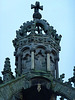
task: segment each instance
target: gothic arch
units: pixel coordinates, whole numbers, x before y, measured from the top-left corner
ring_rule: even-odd
[[[44,45],[38,45],[37,47],[36,45],[35,52],[35,56],[39,53],[43,55],[41,56],[45,56],[46,48]]]
[[[51,52],[53,55],[57,55],[57,52],[53,49],[52,48]]]
[[[41,48],[45,50],[46,50],[46,47],[43,45],[37,45],[36,48],[37,50],[37,48]]]
[[[30,47],[28,46],[26,46],[22,48],[21,51],[24,52],[26,50],[30,50]]]
[[[50,83],[51,81],[47,78],[44,76],[43,76],[37,75],[39,76],[32,77],[31,80],[37,79],[40,80],[38,79],[44,80]],[[46,85],[46,84],[45,83],[45,85]]]

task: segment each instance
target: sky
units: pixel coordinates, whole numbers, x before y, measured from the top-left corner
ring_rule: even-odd
[[[73,68],[75,65],[75,0],[38,0],[40,3],[40,5],[43,5],[43,11],[40,11],[42,15],[42,19],[46,19],[50,25],[52,25],[57,31],[57,33],[62,35],[61,44],[60,42],[61,48],[61,50],[59,55],[60,59],[59,64],[59,72],[60,74],[65,73],[65,79],[63,80],[67,81],[67,79],[73,76]],[[10,59],[12,71],[14,72],[15,66],[15,61],[14,52],[15,50],[12,41],[16,36],[16,30],[18,30],[23,23],[27,21],[31,21],[32,20],[33,10],[31,10],[31,4],[35,4],[36,1],[34,0],[0,0],[0,72],[2,71],[4,67],[4,62],[6,57],[9,57]],[[3,75],[0,73],[0,77],[1,76]]]

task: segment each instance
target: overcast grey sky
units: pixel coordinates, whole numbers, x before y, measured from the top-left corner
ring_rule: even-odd
[[[60,57],[59,66],[60,74],[65,73],[66,77],[65,80],[72,76],[73,72],[73,66],[75,66],[75,0],[38,0],[43,7],[44,8],[43,11],[39,11],[42,13],[42,18],[47,20],[49,24],[53,26],[57,31],[57,33],[62,35],[61,44],[60,43],[61,47]],[[16,32],[23,23],[24,22],[32,20],[33,10],[31,10],[31,4],[35,4],[36,1],[34,0],[0,0],[0,71],[2,71],[4,66],[4,62],[6,57],[9,57],[11,62],[12,71],[14,71],[15,65],[15,59],[13,54],[14,52],[14,48],[12,42],[12,41],[16,36]],[[1,74],[0,72],[0,76],[2,76]]]

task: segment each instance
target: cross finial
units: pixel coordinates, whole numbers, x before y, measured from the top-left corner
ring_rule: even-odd
[[[31,9],[35,9],[34,10],[33,18],[37,18],[40,19],[42,17],[40,13],[39,14],[39,9],[42,10],[43,10],[43,6],[40,6],[40,2],[36,2],[35,5],[31,4]]]
[[[35,5],[31,4],[31,9],[35,8],[34,9],[34,13],[39,12],[39,9],[43,10],[43,6],[40,6],[40,2],[36,2]]]

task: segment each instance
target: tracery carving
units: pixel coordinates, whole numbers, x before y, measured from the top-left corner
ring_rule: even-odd
[[[27,23],[23,23],[23,25],[21,25],[20,29],[18,31],[16,31],[16,36],[17,36],[17,38],[20,38],[25,36],[27,36],[27,32],[32,32],[31,34],[34,34],[34,32],[32,32],[34,30],[34,31],[38,31],[38,33],[40,33],[40,34],[44,35],[42,31],[44,31],[45,32],[45,35],[48,35],[51,36],[51,35],[57,40],[60,40],[61,39],[61,36],[59,36],[56,34],[56,30],[55,29],[53,29],[53,26],[50,26],[49,23],[45,20],[44,19],[41,20],[41,19],[40,20],[38,19],[29,22],[28,20]],[[32,30],[32,29],[34,29]]]
[[[40,50],[39,47],[36,51],[35,56],[35,69],[38,70],[42,70],[46,71],[46,57],[45,50],[41,48]]]
[[[31,56],[29,50],[28,49],[23,52],[22,61],[22,74],[23,74],[28,71],[29,71],[29,70],[31,66]]]

